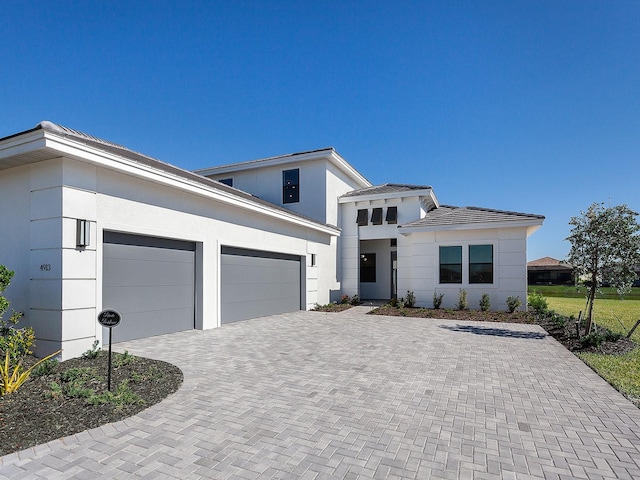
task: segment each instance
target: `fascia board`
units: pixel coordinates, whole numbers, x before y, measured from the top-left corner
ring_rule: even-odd
[[[295,154],[251,161],[196,170],[193,172],[205,176],[231,174],[233,173],[265,168],[301,163],[314,160],[326,159],[364,188],[373,185],[336,152],[332,149],[327,149],[301,154]]]
[[[369,202],[379,200],[396,199],[420,197],[431,197],[438,206],[437,200],[431,189],[426,189],[424,190],[418,190],[397,192],[366,195],[361,195],[350,197],[340,197],[338,200],[340,204],[350,203]]]
[[[0,159],[22,154],[44,148],[46,143],[43,133],[40,129],[36,131],[33,131],[26,134],[10,138],[0,144]]]
[[[45,131],[46,147],[78,159],[78,160],[114,170],[133,176],[174,188],[184,190],[194,194],[219,201],[234,206],[262,214],[302,226],[327,234],[335,236],[340,235],[340,230],[331,226],[324,225],[271,208],[263,204],[259,204],[224,191],[217,190],[206,185],[145,165],[127,159],[72,140],[68,138],[60,138]]]
[[[341,170],[358,183],[364,188],[372,186],[372,184],[341,156],[334,150],[332,149],[329,156],[329,160]]]
[[[267,168],[275,166],[290,164],[315,159],[328,158],[332,150],[326,149],[302,154],[295,154],[279,156],[226,165],[195,170],[194,173],[206,176],[214,174],[216,175],[251,170],[258,168]]]
[[[425,232],[444,231],[457,231],[470,230],[493,229],[503,228],[524,227],[528,227],[527,236],[528,236],[543,225],[541,220],[520,220],[522,221],[499,222],[471,223],[455,225],[423,226],[398,226],[399,232],[405,234]],[[534,228],[534,230],[529,233],[529,228]]]

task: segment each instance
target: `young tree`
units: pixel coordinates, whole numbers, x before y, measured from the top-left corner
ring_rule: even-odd
[[[624,205],[606,207],[601,203],[593,203],[587,211],[576,217],[572,217],[569,223],[572,227],[569,237],[571,247],[567,261],[573,266],[576,278],[585,278],[590,282],[585,315],[586,324],[585,329],[586,335],[591,332],[593,306],[598,287],[605,281],[615,287],[620,295],[628,293],[636,276],[634,269],[640,262],[640,226],[635,218],[639,215]]]

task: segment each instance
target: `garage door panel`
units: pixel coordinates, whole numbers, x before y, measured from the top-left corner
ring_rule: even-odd
[[[176,328],[175,319],[185,317],[191,315],[193,307],[181,309],[180,308],[170,309],[165,309],[153,312],[122,312],[122,320],[119,326],[112,329],[112,342],[120,342],[140,338],[176,332]],[[149,314],[153,313],[153,322],[149,322]]]
[[[194,255],[190,255],[191,263],[161,262],[154,262],[134,260],[128,260],[110,257],[104,266],[104,270],[105,286],[119,285],[135,286],[143,284],[148,285],[163,285],[170,286],[191,285],[193,281],[194,270],[193,265],[194,259]],[[148,272],[151,267],[155,274],[151,277]]]
[[[116,299],[119,306],[117,310],[121,313],[132,311],[156,311],[162,309],[193,307],[193,288],[190,286],[145,286],[139,287],[122,286],[118,287],[107,287],[105,293],[107,297]]]
[[[195,308],[195,244],[179,241],[109,232],[105,232],[103,247],[103,308],[116,308],[122,315],[122,323],[112,330],[114,341],[121,341],[186,330],[194,328]]]
[[[240,251],[234,248],[234,253],[225,253],[224,246],[221,257],[221,301],[222,323],[227,323],[240,320],[299,310],[301,306],[301,264],[300,257],[290,255],[272,254],[268,252]]]

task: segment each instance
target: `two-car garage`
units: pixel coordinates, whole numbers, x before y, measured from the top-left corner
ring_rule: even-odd
[[[196,293],[196,243],[178,240],[105,231],[103,245],[103,307],[116,309],[121,313],[123,321],[112,333],[115,342],[187,330],[194,328],[197,302]],[[220,312],[222,324],[268,315],[300,310],[304,283],[304,265],[300,256],[222,246],[220,254]]]

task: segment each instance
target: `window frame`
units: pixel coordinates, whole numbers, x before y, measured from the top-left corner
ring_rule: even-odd
[[[388,206],[386,213],[385,220],[387,224],[397,224],[398,220],[397,213],[397,206],[390,206],[389,208]]]
[[[368,209],[358,209],[357,214],[356,222],[358,226],[364,226],[368,225]]]
[[[468,244],[468,284],[494,284],[494,244]],[[472,249],[477,249],[480,247],[490,247],[490,254],[491,262],[484,262],[472,261]],[[481,266],[490,267],[485,271],[477,271],[477,268],[472,268],[472,266]],[[483,273],[489,276],[486,280],[482,278]]]
[[[376,207],[372,209],[371,222],[372,225],[382,225],[383,221],[383,209],[380,207]]]
[[[438,278],[440,284],[463,284],[463,280],[464,276],[463,267],[464,263],[463,258],[463,252],[462,245],[439,245],[439,253],[438,257],[439,269],[439,280]],[[459,254],[460,262],[451,262],[443,263],[443,249],[459,249]],[[459,275],[459,279],[455,278],[448,280],[444,280],[443,270],[443,266],[449,266],[449,270]],[[451,266],[458,266],[459,270],[458,272],[451,270]]]
[[[300,170],[298,167],[293,169],[283,170],[282,173],[282,204],[300,203]],[[295,182],[288,176],[294,172],[295,172]]]

